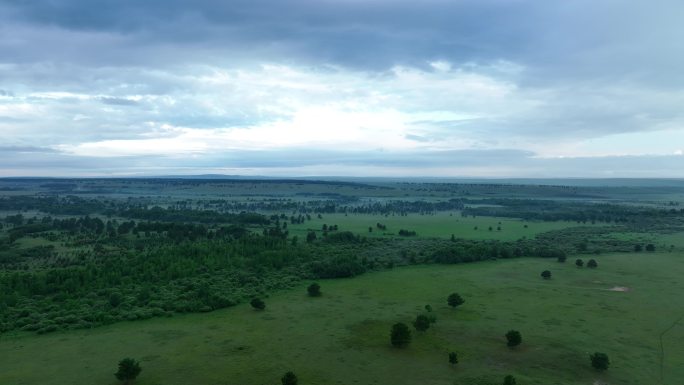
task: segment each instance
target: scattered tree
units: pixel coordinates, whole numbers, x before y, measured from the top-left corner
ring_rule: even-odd
[[[506,334],[507,342],[507,346],[512,347],[514,347],[520,345],[522,341],[522,338],[520,332],[515,330],[509,330]]]
[[[582,259],[576,259],[575,264],[578,267],[583,267],[584,263]]]
[[[425,331],[429,328],[431,323],[429,317],[425,315],[422,314],[417,316],[415,322],[414,320],[413,325],[417,331]]]
[[[411,333],[407,325],[401,322],[393,325],[391,331],[391,344],[396,347],[403,347],[409,344],[411,340]]]
[[[608,356],[604,353],[596,352],[592,355],[590,355],[591,362],[592,366],[593,367],[598,370],[604,370],[608,369],[610,362]]]
[[[516,385],[517,383],[514,376],[510,375],[508,375],[504,377],[504,380],[503,385]]]
[[[643,246],[640,244],[635,244],[634,247],[634,251],[637,252],[641,252],[643,250]]]
[[[250,303],[253,308],[257,310],[264,310],[265,308],[265,302],[259,298],[255,298],[251,300]]]
[[[587,264],[587,267],[592,268],[596,268],[598,265],[596,260],[594,259],[590,259]]]
[[[654,245],[649,243],[649,244],[646,245],[645,250],[649,252],[653,252],[655,251],[655,247]]]
[[[316,297],[321,296],[322,292],[321,294],[320,285],[317,283],[312,283],[312,284],[308,286],[307,291],[309,296],[314,297]]]
[[[456,352],[450,352],[448,355],[448,359],[450,364],[454,365],[458,363],[458,359],[457,354]]]
[[[289,371],[281,378],[282,385],[297,385],[298,383],[298,378],[293,372]]]
[[[142,369],[137,361],[131,358],[125,358],[120,361],[118,365],[118,370],[115,374],[115,376],[119,381],[123,381],[125,384],[131,384],[140,373]]]
[[[448,305],[455,308],[461,305],[465,302],[463,298],[458,294],[457,293],[453,293],[448,296],[447,302],[448,300]]]
[[[550,271],[548,270],[544,270],[541,274],[541,276],[545,279],[550,279],[552,275]]]

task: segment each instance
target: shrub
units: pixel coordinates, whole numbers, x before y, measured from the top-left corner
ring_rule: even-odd
[[[298,383],[298,379],[294,373],[290,371],[288,371],[281,379],[282,385],[297,385]]]
[[[119,362],[118,366],[118,370],[115,374],[115,376],[118,380],[122,381],[127,384],[133,381],[140,374],[141,370],[139,363],[135,360],[131,358],[125,358]]]
[[[262,300],[258,298],[255,298],[251,300],[250,303],[253,308],[257,310],[264,310],[265,308],[265,302]]]
[[[604,353],[596,352],[592,355],[590,355],[591,364],[595,369],[600,370],[606,370],[609,366],[610,362],[608,356]]]
[[[507,346],[512,347],[514,347],[520,345],[522,341],[521,335],[519,331],[513,330],[509,330],[506,334],[507,342]]]
[[[312,283],[312,284],[308,286],[307,291],[309,296],[316,297],[321,296],[320,285],[317,283]]]
[[[429,317],[421,314],[417,316],[415,322],[414,320],[413,325],[417,331],[425,331],[429,328],[431,323]]]
[[[407,325],[401,322],[393,325],[391,331],[391,344],[396,347],[403,347],[409,344],[411,340],[411,334],[409,329]]]
[[[457,307],[461,305],[465,302],[463,298],[458,294],[456,293],[451,293],[453,294],[449,295],[447,301],[449,306],[456,308]]]

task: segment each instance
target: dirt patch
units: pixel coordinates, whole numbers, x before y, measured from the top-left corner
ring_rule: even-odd
[[[615,286],[607,290],[611,291],[622,292],[627,292],[631,290],[629,287],[621,286]]]

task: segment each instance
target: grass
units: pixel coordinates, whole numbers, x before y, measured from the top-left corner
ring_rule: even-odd
[[[291,235],[298,235],[302,240],[310,229],[320,231],[323,224],[332,225],[337,224],[340,231],[349,231],[370,237],[396,236],[400,229],[416,231],[418,237],[450,238],[452,234],[457,238],[472,239],[496,239],[504,241],[516,240],[525,237],[531,238],[542,232],[570,227],[579,226],[574,222],[556,222],[524,221],[519,219],[484,217],[461,217],[459,212],[449,213],[445,211],[434,215],[428,215],[410,214],[406,216],[383,216],[367,214],[322,214],[322,220],[312,215],[312,220],[299,224],[289,225],[288,229]],[[378,222],[387,226],[387,230],[380,230],[375,226]],[[373,228],[372,232],[367,231],[369,227]],[[493,231],[488,230],[491,225]],[[496,229],[500,226],[501,230]]]
[[[40,335],[20,334],[0,337],[0,383],[13,385],[82,384],[116,384],[113,374],[118,360],[129,356],[140,360],[143,370],[137,385],[179,385],[276,384],[287,370],[295,371],[302,384],[500,384],[506,374],[514,374],[520,384],[593,384],[596,380],[609,384],[679,384],[684,372],[684,348],[683,296],[684,255],[675,253],[600,255],[598,269],[577,269],[573,264],[537,259],[502,260],[463,265],[405,267],[355,278],[321,281],[323,296],[314,299],[305,295],[307,283],[266,299],[266,310],[259,312],[245,304],[216,312],[117,324],[101,328]],[[405,349],[393,349],[389,343],[389,329],[397,321],[410,322],[428,304],[432,304],[438,322],[424,334],[413,331],[413,342]],[[613,364],[607,372],[599,373],[590,368],[588,355],[597,350],[608,354]],[[524,343],[516,349],[506,348],[504,335],[510,328],[521,331]],[[467,300],[463,307],[453,310],[446,305],[447,294],[457,291]],[[460,363],[455,367],[448,365],[447,352],[457,351]],[[543,280],[538,274],[547,268],[553,272],[552,280]],[[613,286],[629,286],[629,292],[606,291]]]

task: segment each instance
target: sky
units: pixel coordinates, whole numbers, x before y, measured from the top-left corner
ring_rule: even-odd
[[[287,176],[325,176],[546,178],[551,177],[684,177],[684,2],[680,0],[237,0],[0,0],[0,176],[137,176],[209,174]]]

